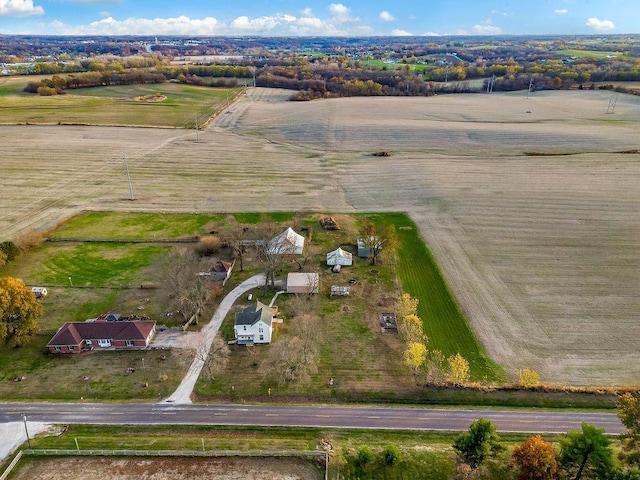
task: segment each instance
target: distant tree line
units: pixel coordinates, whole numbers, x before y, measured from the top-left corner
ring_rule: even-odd
[[[108,72],[89,72],[63,77],[56,75],[49,79],[43,79],[37,82],[28,82],[23,90],[28,93],[37,93],[41,95],[53,95],[62,93],[66,90],[72,89],[118,85],[147,84],[163,83],[167,79],[161,74],[150,71],[136,70],[130,70],[123,73],[119,73],[114,71]]]

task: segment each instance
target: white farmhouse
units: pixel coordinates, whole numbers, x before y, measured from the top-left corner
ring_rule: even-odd
[[[273,313],[270,307],[258,301],[235,315],[234,332],[238,344],[269,344],[271,340]]]

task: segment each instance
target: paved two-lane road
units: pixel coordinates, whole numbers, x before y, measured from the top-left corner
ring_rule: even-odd
[[[456,409],[343,406],[248,405],[229,405],[125,404],[5,403],[0,405],[0,423],[21,421],[23,412],[32,422],[72,424],[132,424],[151,425],[166,424],[213,425],[292,426],[331,428],[362,428],[460,431],[467,430],[470,423],[479,417],[484,417],[494,422],[502,432],[548,433],[564,433],[570,430],[579,430],[583,421],[605,429],[607,433],[616,434],[624,430],[615,413],[593,413],[558,411]]]

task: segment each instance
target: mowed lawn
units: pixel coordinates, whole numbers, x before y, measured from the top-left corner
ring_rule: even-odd
[[[150,241],[161,240],[171,240],[193,238],[197,235],[201,235],[207,232],[206,226],[209,222],[218,221],[225,217],[221,215],[203,214],[196,215],[191,214],[136,213],[88,212],[71,219],[48,236],[54,240],[66,239],[81,240],[144,240]]]
[[[50,286],[67,286],[77,288],[120,288],[131,283],[141,269],[150,265],[155,257],[170,250],[170,246],[120,244],[107,243],[65,244],[48,243],[28,254],[29,260],[8,266],[7,274],[21,277],[26,283]]]
[[[194,128],[196,119],[200,125],[221,109],[225,108],[234,97],[241,91],[241,87],[233,88],[220,88],[202,87],[172,83],[100,87],[83,89],[69,90],[62,94],[48,97],[24,93],[22,89],[27,82],[35,79],[30,77],[18,78],[0,86],[0,114],[1,122],[7,124],[74,124],[140,126],[185,128]]]

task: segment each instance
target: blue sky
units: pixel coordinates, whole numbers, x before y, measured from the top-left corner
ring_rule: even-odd
[[[411,0],[401,1],[379,0],[344,0],[332,2],[317,0],[20,0],[0,0],[0,34],[63,34],[96,35],[103,34],[190,35],[334,36],[403,35],[479,35],[640,33],[640,0]]]

